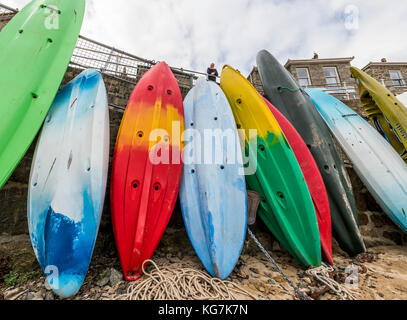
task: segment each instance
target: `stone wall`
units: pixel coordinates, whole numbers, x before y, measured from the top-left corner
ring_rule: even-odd
[[[15,13],[0,13],[0,32],[8,22],[14,17]]]
[[[397,64],[397,65],[390,63],[372,63],[367,65],[363,70],[372,77],[378,81],[383,84],[382,80],[387,87],[393,94],[398,95],[403,93],[407,91],[407,86],[399,87],[394,87],[391,80],[389,70],[398,70],[401,72],[403,80],[407,83],[407,63],[403,64]]]
[[[261,80],[259,72],[257,67],[253,67],[253,69],[249,75],[248,78],[249,81],[256,89],[261,95],[264,95],[264,89]]]
[[[372,247],[382,245],[407,245],[407,234],[403,233],[399,227],[394,224],[382,210],[357,175],[351,165],[348,165],[348,170],[352,183],[357,205],[359,216],[360,229],[366,244],[368,247]]]

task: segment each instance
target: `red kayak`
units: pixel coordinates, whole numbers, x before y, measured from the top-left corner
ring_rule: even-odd
[[[314,159],[308,147],[294,127],[270,102],[263,98],[278,122],[290,145],[302,170],[304,176],[313,201],[317,216],[320,234],[322,254],[324,259],[330,264],[333,265],[332,251],[332,229],[330,209],[327,193],[322,177]]]
[[[148,71],[138,83],[131,96],[122,121],[117,139],[113,162],[111,184],[111,199],[112,217],[116,243],[125,279],[129,281],[136,281],[142,274],[142,265],[144,261],[151,258],[163,235],[171,217],[178,195],[182,173],[181,150],[181,134],[184,130],[184,117],[182,96],[176,79],[167,64],[163,62],[158,64]]]

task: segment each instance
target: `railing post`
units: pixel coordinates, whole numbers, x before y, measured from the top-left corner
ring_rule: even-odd
[[[347,100],[350,100],[350,95],[347,85],[346,81],[345,83],[344,81],[343,85],[345,89],[345,92]]]
[[[101,73],[104,73],[107,69],[110,64],[111,59],[113,54],[115,50],[116,49],[112,48],[109,55],[108,59],[105,64],[105,66],[101,69]]]
[[[385,81],[386,80],[382,79],[380,80],[383,86],[386,87],[387,87],[385,83]]]

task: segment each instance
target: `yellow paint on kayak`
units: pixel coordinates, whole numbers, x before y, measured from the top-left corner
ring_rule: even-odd
[[[389,142],[400,155],[407,161],[407,108],[386,88],[366,73],[354,67],[351,67],[352,74],[357,81],[357,83],[362,104],[370,120],[375,127]]]
[[[250,190],[255,190],[262,198],[259,215],[273,234],[279,241],[298,262],[305,266],[317,266],[321,264],[321,256],[319,232],[315,209],[305,180],[295,155],[274,116],[260,95],[250,83],[239,73],[229,66],[224,66],[221,78],[221,87],[229,101],[238,127],[245,130],[246,152],[250,154],[250,162],[256,161],[257,169],[255,173],[246,176],[247,183]],[[257,136],[250,138],[250,130],[257,130]]]

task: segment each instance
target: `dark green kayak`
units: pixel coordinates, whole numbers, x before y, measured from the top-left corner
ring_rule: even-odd
[[[352,256],[367,251],[358,227],[358,217],[356,204],[349,176],[342,160],[335,146],[334,140],[330,134],[329,129],[306,93],[301,90],[299,85],[290,73],[268,52],[264,50],[257,55],[257,63],[266,98],[292,123],[309,147],[322,174],[328,193],[333,226],[333,233],[341,248]]]

